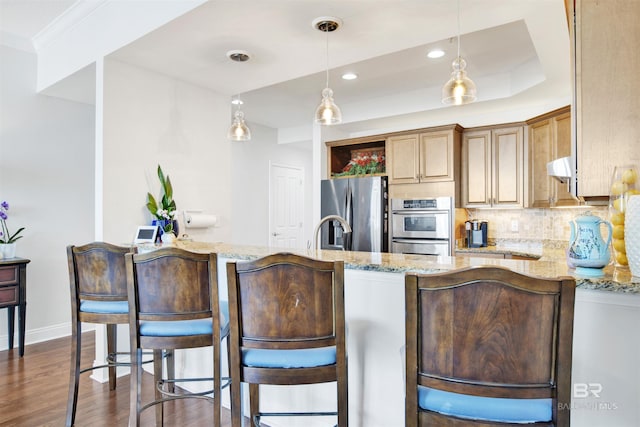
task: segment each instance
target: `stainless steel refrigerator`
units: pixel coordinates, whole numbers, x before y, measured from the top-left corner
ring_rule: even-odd
[[[344,178],[321,181],[321,217],[323,218],[329,215],[337,215],[345,219],[353,229],[351,234],[344,235],[342,227],[338,221],[329,221],[321,227],[321,249],[330,249],[375,252],[388,252],[388,208],[387,177],[380,176],[378,177]]]

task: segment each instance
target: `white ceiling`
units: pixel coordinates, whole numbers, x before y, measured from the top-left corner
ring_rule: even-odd
[[[27,39],[31,39],[57,17],[70,7],[76,0],[0,0],[0,31]]]
[[[467,61],[469,74],[478,87],[478,103],[462,107],[444,107],[440,102],[440,90],[452,71],[450,65],[456,54],[457,15],[456,2],[448,0],[211,0],[112,54],[112,58],[172,76],[231,97],[239,94],[245,103],[243,109],[249,122],[280,129],[304,127],[310,124],[325,81],[327,36],[312,27],[312,21],[319,16],[335,16],[343,21],[342,27],[328,36],[330,83],[344,116],[344,123],[339,129],[352,135],[423,124],[459,122],[464,126],[479,125],[499,110],[516,120],[527,119],[532,112],[567,105],[571,92],[569,37],[563,0],[460,0],[461,53]],[[74,2],[70,0],[0,0],[0,30],[3,34],[30,39]],[[243,63],[232,62],[225,55],[232,49],[247,50],[251,55],[250,61]],[[429,60],[425,54],[432,46],[446,50],[445,58]],[[359,79],[344,82],[339,76],[346,70],[357,72]],[[152,14],[153,0],[147,0]]]

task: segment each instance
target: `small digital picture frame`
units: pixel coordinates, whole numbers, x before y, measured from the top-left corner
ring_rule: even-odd
[[[158,226],[143,225],[145,226],[138,226],[135,237],[134,243],[155,243],[158,231]]]

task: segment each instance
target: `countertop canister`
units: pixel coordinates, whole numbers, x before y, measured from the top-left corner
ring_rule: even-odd
[[[634,195],[628,198],[627,202],[625,224],[625,245],[629,268],[633,276],[640,277],[640,195]]]

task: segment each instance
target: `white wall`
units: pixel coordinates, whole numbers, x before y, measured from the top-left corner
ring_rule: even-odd
[[[252,140],[245,142],[233,142],[231,151],[233,192],[232,197],[233,222],[232,243],[239,244],[269,246],[269,163],[302,168],[304,172],[304,193],[305,197],[304,210],[303,245],[306,246],[307,241],[312,239],[314,225],[312,215],[312,192],[313,188],[312,171],[312,150],[302,149],[289,144],[277,144],[277,130],[255,124],[248,121],[252,134]]]
[[[218,215],[219,227],[207,230],[181,229],[196,240],[268,245],[268,198],[269,162],[302,167],[305,172],[305,196],[312,190],[312,152],[277,143],[276,131],[250,123],[254,137],[249,143],[232,143],[225,138],[230,121],[230,100],[209,90],[109,59],[104,62],[104,102],[101,108],[35,94],[36,55],[0,46],[0,198],[11,203],[10,227],[28,227],[18,245],[18,255],[33,260],[28,268],[27,344],[69,334],[70,315],[66,245],[87,243],[94,239],[94,177],[95,111],[104,110],[103,192],[104,240],[119,244],[130,243],[137,225],[150,223],[151,217],[145,207],[147,192],[160,193],[155,167],[159,162],[172,179],[178,210],[199,209]],[[311,200],[308,196],[305,205],[305,241],[312,238]],[[0,350],[6,348],[6,316],[0,314]]]
[[[11,205],[8,225],[12,231],[24,225],[23,238],[17,243],[17,256],[31,259],[27,272],[27,343],[44,340],[70,333],[70,307],[68,275],[65,248],[67,244],[89,242],[93,236],[93,167],[94,107],[36,94],[36,55],[0,45],[0,200],[7,200]],[[7,348],[6,309],[0,312],[0,351]]]
[[[171,179],[178,211],[198,209],[218,215],[219,226],[213,229],[195,230],[180,229],[181,234],[186,232],[196,240],[229,241],[231,234],[231,146],[226,137],[230,107],[229,99],[211,91],[176,80],[172,78],[113,60],[106,60],[105,67],[104,113],[104,239],[118,243],[130,243],[137,225],[149,224],[152,218],[146,208],[146,194],[150,191],[157,198],[161,191],[155,169],[159,163]]]

